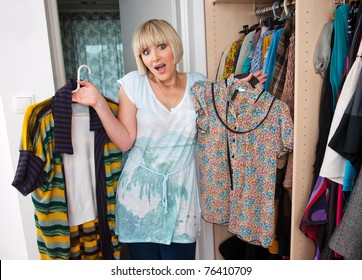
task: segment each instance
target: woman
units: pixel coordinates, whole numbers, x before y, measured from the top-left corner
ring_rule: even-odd
[[[128,157],[119,180],[116,205],[116,231],[120,241],[127,244],[130,259],[169,259],[178,260],[195,259],[196,242],[200,229],[200,211],[195,162],[196,132],[196,113],[191,98],[190,89],[197,80],[207,80],[204,75],[195,72],[181,73],[177,71],[176,66],[183,56],[182,42],[174,28],[164,20],[153,19],[142,24],[136,32],[133,39],[133,50],[138,70],[129,73],[119,80],[119,110],[117,119],[113,115],[101,93],[93,84],[83,81],[78,81],[82,87],[73,96],[73,101],[91,106],[96,110],[109,137],[122,151],[129,151]],[[261,83],[265,82],[265,76],[259,71],[255,75]]]
[[[193,106],[189,90],[196,81],[207,79],[204,75],[197,73],[181,73],[177,71],[176,66],[183,56],[182,42],[173,27],[164,20],[153,19],[142,24],[136,32],[133,39],[133,48],[138,70],[129,73],[119,80],[119,116],[115,118],[102,95],[94,85],[85,81],[78,81],[82,87],[73,95],[73,101],[94,107],[110,139],[123,151],[130,151],[119,181],[116,205],[116,231],[120,241],[127,244],[130,259],[195,259],[196,242],[200,229],[200,212],[195,163],[196,130],[195,121],[197,115]]]

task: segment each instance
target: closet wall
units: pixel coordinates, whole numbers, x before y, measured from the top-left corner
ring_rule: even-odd
[[[305,237],[299,229],[300,221],[308,201],[312,186],[313,168],[318,132],[318,125],[320,96],[322,84],[322,79],[320,75],[315,73],[313,65],[313,56],[315,45],[324,24],[331,19],[332,11],[337,7],[333,0],[296,0],[296,27],[295,34],[296,38],[295,63],[295,90],[294,135],[293,189],[292,202],[291,254],[291,259],[313,259],[315,248],[311,240]],[[275,0],[205,0],[206,45],[207,49],[207,71],[209,79],[214,80],[216,76],[218,64],[223,50],[240,36],[239,32],[245,24],[253,25],[259,20],[254,12],[256,8],[272,5]],[[230,236],[225,227],[214,225],[215,259],[223,259],[218,250],[219,244]]]

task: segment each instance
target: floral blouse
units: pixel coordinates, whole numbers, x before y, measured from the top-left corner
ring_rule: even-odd
[[[263,89],[261,84],[257,84],[254,89],[248,82],[238,79],[232,74],[226,80],[208,81],[198,81],[191,89],[193,102],[198,115],[197,119],[198,141],[197,147],[200,166],[199,170],[202,216],[205,221],[222,225],[228,225],[228,231],[235,234],[240,238],[252,244],[261,245],[266,248],[272,244],[274,233],[274,198],[276,178],[277,158],[285,154],[293,149],[293,124],[287,105]]]

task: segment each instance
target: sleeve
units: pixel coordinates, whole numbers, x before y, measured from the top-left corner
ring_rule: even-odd
[[[196,123],[198,132],[200,133],[204,133],[208,132],[209,128],[209,118],[207,110],[207,106],[205,98],[205,92],[206,94],[208,88],[207,85],[208,84],[206,81],[198,80],[191,88],[191,96],[194,107],[197,114]]]
[[[17,168],[12,184],[21,194],[25,196],[32,192],[42,185],[45,179],[45,172],[43,169],[44,163],[40,156],[36,156],[35,151],[36,143],[33,143],[33,138],[32,136],[37,129],[36,126],[36,120],[34,117],[34,112],[35,104],[28,107],[24,116],[23,124],[22,129],[21,142],[19,158]]]
[[[14,179],[12,184],[21,194],[25,196],[37,189],[44,182],[45,176],[43,169],[43,161],[39,158],[29,151],[20,151],[20,154],[17,168]]]
[[[292,151],[293,149],[294,132],[293,131],[293,123],[288,106],[287,107],[286,103],[282,102],[282,107],[279,118],[281,130],[281,137],[279,155],[277,156],[282,156]]]
[[[326,23],[322,29],[316,45],[313,57],[313,62],[315,70],[315,72],[321,74],[323,78],[325,76],[325,72],[328,66],[330,61],[331,51],[331,42],[333,27],[333,21],[329,21],[331,22]]]
[[[139,81],[140,77],[140,76],[137,71],[133,71],[131,72],[130,72],[120,79],[118,80],[117,81],[118,86],[123,88],[127,96],[134,105],[135,103],[135,98],[134,93],[136,92],[136,88],[135,87]]]

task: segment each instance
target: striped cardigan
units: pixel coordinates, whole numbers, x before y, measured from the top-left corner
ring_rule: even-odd
[[[69,226],[67,210],[66,185],[63,169],[62,153],[73,154],[71,131],[72,109],[71,91],[76,85],[74,80],[69,80],[66,85],[59,89],[53,97],[28,107],[24,117],[20,153],[17,169],[12,185],[25,196],[31,193],[35,210],[34,214],[37,236],[37,243],[41,259],[119,259],[121,246],[115,233],[115,202],[116,190],[122,166],[122,153],[108,138],[99,118],[93,108],[89,107],[90,117],[90,130],[94,132],[97,207],[98,215],[96,219],[77,226]],[[114,102],[107,99],[108,104],[116,116],[119,106]]]

